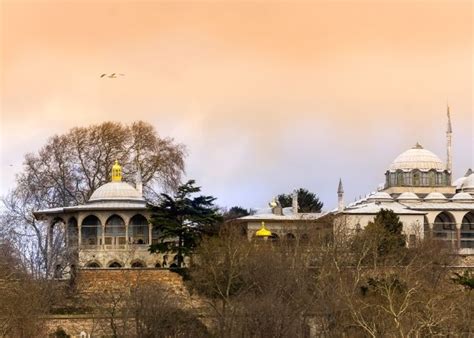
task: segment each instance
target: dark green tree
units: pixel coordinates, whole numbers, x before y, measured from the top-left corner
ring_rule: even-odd
[[[186,183],[178,187],[177,191],[173,196],[166,194],[161,194],[158,204],[151,207],[151,220],[153,227],[159,230],[159,243],[152,244],[149,249],[151,253],[160,252],[176,252],[178,259],[178,266],[182,267],[183,257],[192,253],[203,234],[211,232],[215,224],[223,218],[219,215],[217,207],[213,204],[215,197],[200,195],[193,197],[192,195],[200,192],[202,188],[195,186],[195,180],[190,180]]]
[[[391,210],[382,208],[376,215],[373,221],[368,223],[361,235],[372,239],[375,251],[377,252],[377,256],[381,257],[397,253],[406,246],[406,241],[405,236],[402,232],[403,228],[403,223],[400,221],[398,216]]]
[[[234,206],[227,210],[228,211],[223,212],[223,217],[225,221],[234,219],[247,216],[250,215],[250,211],[239,206]]]
[[[323,204],[315,194],[303,188],[297,189],[297,196],[298,202],[299,212],[308,213],[317,213],[322,211]],[[292,206],[292,193],[288,194],[281,194],[276,197],[283,208]]]

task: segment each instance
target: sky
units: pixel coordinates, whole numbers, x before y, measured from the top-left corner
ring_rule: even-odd
[[[75,126],[86,126],[107,121],[132,122],[140,119],[151,123],[161,136],[173,138],[187,147],[186,176],[197,180],[204,192],[217,197],[220,206],[265,207],[274,195],[302,187],[315,192],[329,210],[337,205],[337,182],[342,178],[347,202],[375,190],[384,180],[384,173],[395,157],[418,142],[445,161],[446,106],[449,101],[453,126],[453,156],[454,178],[462,176],[468,168],[474,167],[473,30],[473,1],[434,1],[364,1],[360,0],[291,2],[255,1],[47,1],[0,0],[0,194],[4,194],[14,186],[15,173],[21,171],[24,154],[38,150],[53,134],[60,134]],[[118,79],[100,78],[100,73],[125,73]]]

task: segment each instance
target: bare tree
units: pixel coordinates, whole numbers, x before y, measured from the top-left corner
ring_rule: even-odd
[[[41,209],[75,205],[86,202],[94,190],[108,182],[110,173],[114,160],[119,160],[123,168],[125,180],[131,182],[135,180],[137,172],[141,174],[145,195],[153,199],[160,190],[172,190],[178,185],[184,172],[184,164],[185,150],[183,145],[177,144],[171,139],[159,137],[151,125],[140,121],[127,126],[118,123],[108,122],[88,127],[75,128],[62,135],[55,135],[36,153],[26,154],[23,171],[17,174],[17,185],[3,200],[0,229],[17,237],[19,242],[28,243],[28,258],[41,274],[52,277],[54,270],[61,262],[56,261],[58,257],[65,257],[64,237],[58,226],[53,233],[48,232],[45,223],[34,219],[32,212]]]

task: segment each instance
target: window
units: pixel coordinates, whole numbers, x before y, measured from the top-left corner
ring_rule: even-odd
[[[435,176],[436,176],[435,172],[431,171],[430,173],[429,171],[429,185],[431,186],[435,186]]]
[[[398,184],[399,186],[403,186],[404,184],[404,176],[402,172],[400,172],[397,174],[398,178]]]
[[[406,173],[404,173],[404,181],[405,185],[411,186],[412,184],[412,173],[410,172]]]
[[[391,186],[395,186],[397,185],[396,182],[397,184],[396,179],[396,173],[391,173],[390,176],[390,184]]]
[[[420,184],[420,173],[418,172],[414,172],[413,175],[413,185],[415,186],[419,186]]]
[[[429,173],[423,172],[425,173],[421,173],[421,185],[423,186],[427,186],[429,185],[428,174]]]

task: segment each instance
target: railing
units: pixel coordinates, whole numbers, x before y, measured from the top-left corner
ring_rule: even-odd
[[[92,245],[84,244],[80,246],[81,251],[82,250],[148,250],[149,244],[110,244],[100,245],[102,244]]]

